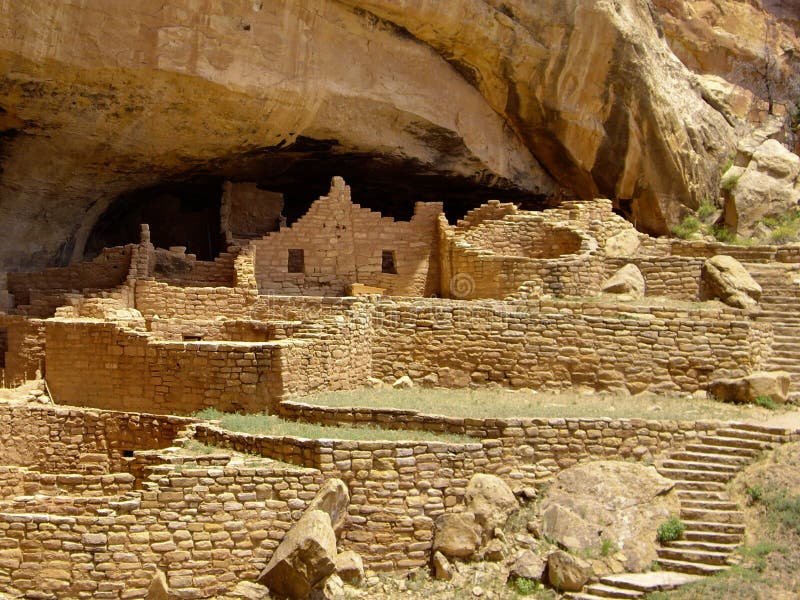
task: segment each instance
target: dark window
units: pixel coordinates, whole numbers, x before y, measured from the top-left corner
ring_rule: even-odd
[[[391,250],[382,250],[382,273],[396,274],[397,273],[395,256],[395,252]]]
[[[288,263],[287,267],[289,273],[304,273],[304,249],[288,249]]]
[[[125,449],[123,450],[122,451],[122,456],[128,458],[132,457],[134,456],[134,452],[133,450]]]
[[[6,353],[8,349],[8,332],[6,328],[0,328],[0,368],[5,368],[6,364]]]
[[[204,340],[202,335],[193,335],[185,334],[182,336],[183,340],[183,341],[190,342],[195,342]]]

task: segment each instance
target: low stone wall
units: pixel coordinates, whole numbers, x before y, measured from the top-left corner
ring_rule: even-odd
[[[379,300],[373,315],[373,376],[390,381],[407,374],[414,380],[447,387],[464,387],[470,384],[496,383],[504,386],[561,389],[574,386],[623,391],[690,392],[703,389],[713,377],[731,374],[744,375],[759,369],[771,350],[771,326],[750,321],[741,311],[721,308],[684,309],[668,307],[626,306],[623,313],[618,305],[586,301],[547,301],[535,302]]]
[[[159,469],[145,484],[145,490],[126,493],[117,498],[58,498],[58,505],[45,498],[30,497],[0,502],[0,591],[29,597],[126,599],[148,597],[148,588],[157,568],[164,572],[173,591],[181,598],[210,598],[230,590],[239,580],[256,578],[283,537],[324,481],[319,472],[295,468],[264,468],[185,466]]]
[[[771,245],[741,246],[719,243],[699,241],[691,241],[673,240],[671,246],[671,254],[676,256],[708,258],[717,255],[722,254],[731,256],[742,262],[771,262],[794,263],[800,262],[800,246],[796,245],[784,246]]]
[[[160,281],[174,285],[197,287],[233,286],[235,281],[235,274],[234,265],[238,252],[223,252],[212,261],[198,261],[193,255],[181,254],[162,249],[155,249],[154,254],[155,260],[152,274]]]
[[[106,411],[81,410],[63,407],[0,404],[0,431],[5,432],[0,438],[0,465],[12,465],[34,469],[46,473],[78,472],[82,467],[82,456],[88,454],[102,454],[109,457],[109,471],[125,471],[128,457],[134,450],[163,448],[170,446],[181,430],[195,421],[174,417]]]
[[[219,317],[234,318],[251,318],[249,309],[257,299],[257,291],[250,289],[222,287],[182,287],[152,280],[138,280],[135,284],[135,306],[145,318],[150,319],[156,316],[163,319],[209,320]]]
[[[656,257],[607,258],[605,262],[605,276],[610,277],[618,270],[628,264],[633,264],[639,268],[645,280],[646,288],[645,292],[647,296],[657,296],[687,301],[700,301],[701,271],[705,259],[675,256]]]
[[[476,473],[492,473],[505,479],[514,489],[540,484],[562,469],[582,461],[604,459],[642,460],[665,450],[681,447],[700,435],[713,433],[727,423],[713,422],[650,421],[639,419],[462,419],[393,410],[324,408],[284,401],[281,408],[285,416],[322,424],[353,425],[376,423],[388,428],[458,433],[477,436],[474,443],[415,441],[410,431],[408,441],[354,441],[330,439],[310,439],[244,434],[204,425],[197,426],[195,438],[204,443],[321,470],[327,476],[340,478],[348,484],[351,496],[345,547],[358,551],[370,567],[380,569],[421,567],[429,561],[434,521],[447,508],[462,502],[469,479]]]
[[[131,473],[111,473],[97,474],[75,473],[44,473],[23,467],[7,466],[0,466],[0,498],[10,498],[16,496],[79,496],[89,498],[107,496],[117,496],[134,490],[136,478]],[[23,506],[32,499],[24,498],[15,502]],[[60,507],[56,505],[53,510],[59,511]]]

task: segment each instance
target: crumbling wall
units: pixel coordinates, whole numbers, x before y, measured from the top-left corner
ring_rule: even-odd
[[[53,291],[70,291],[79,292],[85,289],[110,289],[119,286],[126,280],[131,262],[131,256],[134,245],[104,249],[95,259],[60,268],[49,268],[42,271],[27,273],[8,273],[8,290],[14,297],[16,306],[29,304],[32,289],[40,292]]]
[[[329,194],[316,201],[305,215],[292,226],[253,242],[255,250],[255,274],[259,290],[264,293],[343,296],[350,284],[359,283],[386,289],[389,294],[407,296],[425,296],[438,292],[436,218],[442,211],[442,203],[416,203],[414,216],[410,222],[398,222],[352,203],[349,189],[338,176],[333,181]],[[384,263],[384,252],[391,253],[393,266]],[[290,260],[290,250],[299,252]],[[290,262],[294,271],[290,272]]]
[[[28,319],[21,316],[7,315],[0,314],[0,327],[4,332],[6,345],[3,357],[3,366],[0,370],[1,385],[5,387],[13,387],[36,377],[37,371],[43,372],[45,367],[45,345],[44,322],[37,319]]]
[[[127,463],[125,459],[133,450],[163,448],[169,446],[181,430],[192,421],[176,417],[147,414],[120,413],[105,411],[80,410],[66,407],[0,405],[0,431],[10,432],[14,435],[0,435],[0,465],[13,465],[27,467],[48,473],[77,472],[81,463],[81,456],[85,454],[106,454],[109,458],[109,466],[112,471],[125,471]]]

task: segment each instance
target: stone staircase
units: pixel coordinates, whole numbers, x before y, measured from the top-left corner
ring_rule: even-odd
[[[598,582],[587,585],[581,592],[566,595],[576,600],[599,600],[603,598],[641,598],[650,593],[674,588],[726,569],[732,555],[742,541],[744,533],[743,514],[727,494],[727,484],[746,466],[762,453],[798,437],[785,429],[746,424],[733,424],[710,435],[702,436],[682,449],[672,451],[655,464],[661,476],[674,480],[681,506],[680,518],[687,527],[681,539],[663,544],[658,550],[658,565],[664,570],[659,571],[602,577]]]
[[[763,289],[763,293],[759,307],[753,316],[756,320],[769,322],[773,327],[773,352],[765,365],[765,370],[782,370],[791,373],[790,397],[794,399],[800,398],[800,337],[800,284],[794,282],[800,279],[800,265],[792,264],[747,264],[746,267]]]

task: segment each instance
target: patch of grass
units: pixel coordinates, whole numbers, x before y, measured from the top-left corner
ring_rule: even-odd
[[[600,549],[600,557],[607,557],[615,553],[618,549],[618,548],[614,541],[606,538],[605,537],[602,541]]]
[[[763,499],[764,495],[764,490],[763,486],[757,484],[753,486],[746,486],[745,491],[748,498],[749,503],[753,504]]]
[[[680,223],[672,228],[671,231],[673,235],[681,239],[688,239],[700,230],[701,223],[695,215],[686,215]]]
[[[363,389],[322,393],[294,400],[309,404],[333,407],[358,407],[412,410],[424,413],[457,417],[490,418],[532,417],[541,418],[593,418],[597,417],[642,418],[662,420],[693,420],[713,418],[724,420],[763,420],[774,417],[775,413],[751,404],[721,403],[711,399],[693,399],[690,403],[684,398],[651,394],[632,396],[613,394],[581,394],[573,391],[561,392],[539,392],[532,390],[512,390],[500,388],[456,389],[436,389],[416,387],[404,390],[367,388]]]
[[[697,215],[699,219],[704,219],[710,216],[716,212],[717,208],[715,204],[709,199],[704,199],[700,204],[697,211]]]
[[[773,552],[778,551],[785,551],[781,547],[771,542],[761,541],[752,546],[743,546],[738,549],[739,554],[749,562],[756,571],[763,572],[767,566],[767,556]]]
[[[709,233],[718,241],[722,243],[726,243],[731,244],[735,243],[737,240],[736,234],[732,232],[725,226],[720,226],[712,225],[709,229]]]
[[[769,410],[776,410],[779,408],[779,404],[774,401],[770,396],[760,395],[755,398],[755,404]]]
[[[658,527],[657,534],[657,539],[662,544],[680,539],[685,530],[685,525],[678,517],[672,516],[671,518],[664,522]]]
[[[182,448],[185,453],[196,455],[209,455],[219,453],[230,453],[225,449],[204,444],[195,440],[189,440]]]
[[[735,566],[693,583],[683,586],[675,591],[667,592],[657,592],[646,595],[645,600],[699,600],[734,599],[749,600],[762,597],[752,595],[752,586],[756,583],[764,583],[766,579],[760,572]]]
[[[726,159],[722,165],[720,170],[720,174],[723,175],[732,167],[734,163],[734,157],[730,157]]]
[[[331,439],[404,441],[432,441],[466,443],[474,443],[476,439],[468,436],[436,433],[425,431],[388,430],[369,425],[354,427],[345,426],[341,427],[319,425],[289,421],[273,415],[257,414],[224,413],[212,408],[208,408],[191,415],[197,418],[221,421],[222,428],[245,433],[278,436],[287,436],[314,439],[324,438]]]
[[[788,490],[782,488],[775,490],[768,490],[760,500],[766,510],[767,520],[770,526],[774,529],[783,528],[791,530],[800,535],[800,495],[791,495]]]
[[[525,578],[521,577],[517,577],[514,581],[513,585],[517,592],[518,593],[523,596],[527,596],[532,594],[536,591],[537,583],[532,580]]]
[[[733,191],[738,185],[741,175],[732,175],[732,176],[724,178],[723,179],[720,186],[723,191],[729,193]]]

